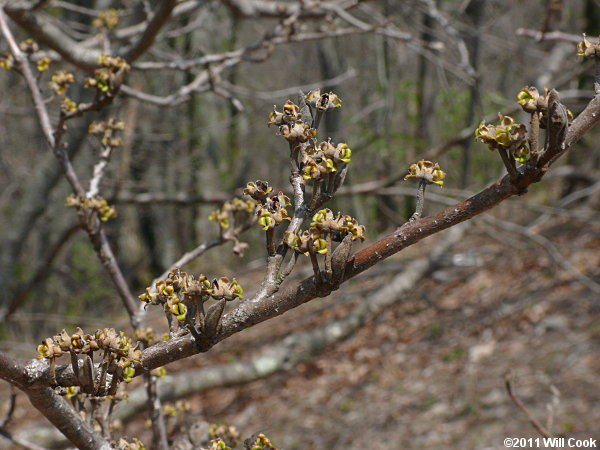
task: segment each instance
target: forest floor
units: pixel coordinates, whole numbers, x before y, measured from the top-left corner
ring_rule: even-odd
[[[539,437],[527,418],[510,399],[505,388],[505,377],[510,374],[514,391],[530,412],[556,436],[600,439],[600,295],[575,278],[573,268],[600,284],[600,221],[581,222],[558,218],[538,229],[555,247],[541,245],[528,237],[502,227],[500,222],[477,220],[464,239],[451,250],[440,266],[393,306],[371,320],[355,334],[308,361],[289,370],[240,386],[212,390],[186,399],[193,415],[211,422],[235,425],[244,437],[263,431],[278,448],[289,450],[332,449],[503,449],[505,437]],[[414,259],[424,254],[443,234],[412,247],[346,285],[327,299],[313,301],[280,317],[236,335],[209,352],[169,366],[169,372],[250,358],[260,347],[294,331],[314,328],[346,313]],[[139,438],[151,442],[150,432],[142,430],[140,418]],[[16,416],[25,419],[25,400]]]
[[[206,419],[234,425],[245,434],[264,432],[276,445],[286,449],[503,449],[505,437],[539,437],[527,418],[510,399],[505,388],[505,377],[510,374],[514,391],[530,412],[556,436],[600,439],[600,296],[581,284],[545,248],[527,238],[480,220],[442,265],[397,304],[369,322],[359,332],[310,361],[291,370],[239,387],[213,390],[196,398]],[[336,293],[335,297],[312,302],[272,321],[248,331],[223,344],[215,355],[219,362],[246,358],[254,348],[300,328],[315,327],[347,312],[349,304],[364,301],[370,291],[385,283],[391,273],[360,279]],[[600,283],[600,222],[577,225],[566,219],[542,230],[570,266]],[[388,262],[391,269],[419,255],[415,249]],[[423,245],[434,245],[435,239]]]

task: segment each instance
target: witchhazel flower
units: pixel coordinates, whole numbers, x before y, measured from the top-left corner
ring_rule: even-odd
[[[346,143],[339,143],[336,148],[333,157],[334,161],[338,162],[342,162],[347,164],[350,163],[352,152]]]
[[[56,94],[64,94],[71,84],[75,81],[72,73],[62,70],[61,70],[54,73],[49,84],[51,88],[55,91]]]
[[[40,72],[46,71],[49,67],[51,60],[50,58],[46,57],[41,57],[37,62],[37,70]]]
[[[1,67],[5,70],[9,70],[13,67],[14,63],[14,58],[12,54],[10,53],[5,53],[0,55],[0,67]]]
[[[19,46],[20,50],[29,55],[30,55],[38,51],[39,49],[38,45],[34,40],[29,38],[19,43]]]
[[[287,140],[291,142],[299,143],[303,143],[316,136],[316,130],[312,129],[309,124],[307,124],[299,120],[288,124],[281,125],[278,134],[282,136]]]
[[[315,239],[312,243],[312,247],[313,253],[316,252],[316,253],[324,255],[328,253],[328,250],[327,241],[321,238],[317,238],[319,239]]]
[[[101,29],[111,29],[115,28],[118,24],[119,20],[118,11],[113,8],[99,12],[97,17],[93,19],[92,24],[93,27]]]
[[[258,180],[254,182],[251,181],[247,183],[246,188],[244,188],[243,193],[249,196],[258,201],[263,201],[272,190],[267,181]]]
[[[274,125],[279,126],[292,123],[301,119],[302,115],[300,112],[299,107],[295,103],[290,100],[289,99],[283,107],[283,112],[278,112],[275,105],[272,113],[270,113],[269,118],[268,125]]]
[[[600,55],[600,42],[595,44],[591,43],[587,40],[585,33],[583,36],[583,40],[577,44],[577,56],[583,56],[588,59],[593,58],[598,58]]]
[[[212,289],[211,297],[216,300],[224,299],[227,301],[231,301],[237,298],[241,300],[243,297],[243,290],[240,284],[236,281],[235,277],[231,282],[227,277],[222,277],[218,279],[214,279],[211,285]]]
[[[314,154],[304,154],[302,160],[302,167],[303,177],[305,180],[312,179],[321,179],[326,174],[337,171],[334,161],[330,158],[325,157],[322,153],[318,152]]]
[[[525,162],[529,156],[529,148],[527,140],[527,127],[523,124],[517,124],[511,117],[503,115],[499,113],[500,125],[495,125],[487,124],[483,120],[475,131],[475,137],[487,145],[490,150],[507,150],[513,155],[514,159],[520,162]],[[535,102],[539,102],[540,96]]]
[[[62,101],[60,107],[61,111],[65,114],[75,111],[77,108],[77,104],[72,100],[68,97],[65,96]]]
[[[336,163],[344,163],[349,164],[352,152],[346,143],[340,143],[336,146],[329,140],[319,144],[318,149],[322,154],[331,159]],[[317,151],[312,147],[306,151],[315,153]]]
[[[523,87],[517,95],[518,102],[524,111],[531,113],[537,111],[537,101],[539,97],[539,93],[535,87]]]
[[[308,92],[305,96],[307,103],[319,110],[323,111],[327,111],[341,107],[341,101],[337,95],[332,92],[321,94],[321,89],[316,89]]]
[[[228,229],[230,225],[229,220],[229,214],[225,211],[222,209],[218,209],[211,212],[208,217],[208,220],[216,222],[219,224],[220,228],[224,229]]]
[[[421,181],[424,181],[429,184],[432,183],[443,187],[443,180],[445,177],[445,172],[442,171],[439,164],[425,160],[421,160],[409,166],[409,172],[404,179],[415,178]]]

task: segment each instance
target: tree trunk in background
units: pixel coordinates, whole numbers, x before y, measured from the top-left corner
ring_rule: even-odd
[[[318,58],[321,71],[321,79],[331,79],[343,73],[347,67],[345,60],[342,56],[339,47],[339,41],[335,39],[327,39],[329,40],[319,41],[317,45],[318,51]],[[321,124],[324,129],[323,136],[331,137],[333,141],[337,141],[337,134],[339,130],[341,113],[335,114],[326,114]],[[344,97],[339,86],[335,88],[336,93],[343,99]],[[333,90],[331,86],[322,86],[321,89],[326,92]]]
[[[475,126],[476,108],[481,106],[481,98],[480,91],[481,79],[479,70],[481,38],[481,24],[484,13],[485,5],[485,0],[471,0],[466,9],[466,17],[470,20],[471,32],[467,34],[465,41],[469,48],[470,58],[470,63],[475,72],[475,76],[474,81],[469,90],[469,101],[464,124],[468,127]],[[471,155],[473,140],[468,139],[463,142],[463,151],[461,181],[461,188],[466,189],[469,184],[472,167]]]
[[[433,81],[430,75],[430,64],[426,56],[421,53],[418,57],[417,77],[416,81],[417,120],[415,126],[415,136],[418,141],[415,148],[407,153],[407,163],[411,163],[416,158],[416,154],[420,153],[423,147],[423,142],[427,143],[430,138],[430,128],[434,125],[432,118],[435,105],[435,98],[432,94],[432,89]],[[422,16],[422,21],[423,31],[420,37],[425,48],[433,41],[434,37],[432,32],[435,22],[433,18],[425,11]]]
[[[224,187],[229,190],[237,187],[237,182],[240,175],[240,166],[239,162],[240,152],[240,132],[239,121],[241,118],[238,111],[232,102],[228,102],[227,107],[229,122],[226,134],[226,150],[228,155],[227,160],[227,173],[234,175],[229,178],[232,185]],[[236,47],[238,43],[238,29],[241,21],[236,14],[230,13],[230,31],[229,40],[226,50],[233,51]],[[234,85],[238,82],[238,74],[237,65],[229,71],[228,82]],[[242,168],[241,172],[243,177],[247,172]]]

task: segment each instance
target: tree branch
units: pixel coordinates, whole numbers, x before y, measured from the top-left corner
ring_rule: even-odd
[[[133,62],[145,53],[152,44],[153,44],[157,34],[169,19],[172,12],[177,3],[177,0],[164,0],[159,2],[159,6],[142,35],[138,38],[137,42],[123,52],[119,52],[119,55],[129,62]]]
[[[92,429],[66,401],[63,397],[58,395],[50,388],[46,388],[30,389],[26,389],[25,392],[34,406],[58,429],[75,445],[80,449],[91,450],[109,450],[113,448],[110,443]]]
[[[58,53],[67,61],[87,71],[93,71],[98,65],[98,59],[101,54],[101,50],[82,47],[76,41],[72,39],[56,26],[38,15],[38,13],[32,12],[30,8],[23,5],[22,2],[17,2],[8,4],[3,7],[4,12],[21,27],[24,29],[36,40],[43,43]]]

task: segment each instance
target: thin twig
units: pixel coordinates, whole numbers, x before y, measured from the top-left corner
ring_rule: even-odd
[[[109,163],[112,152],[114,148],[108,145],[104,146],[100,154],[99,161],[94,165],[93,172],[93,176],[90,182],[90,186],[88,191],[85,196],[88,198],[92,198],[99,195],[99,185],[102,178],[104,174],[105,169]]]
[[[45,138],[51,148],[55,146],[54,134],[50,119],[46,108],[45,103],[40,91],[35,77],[32,72],[28,62],[27,57],[19,48],[9,27],[6,20],[6,16],[2,8],[0,8],[0,30],[9,47],[10,51],[15,59],[25,79],[32,97],[37,115]]]
[[[539,113],[536,111],[531,114],[530,127],[529,142],[531,155],[530,164],[537,165],[539,154],[539,132],[540,118]]]
[[[274,256],[276,252],[275,245],[275,232],[274,228],[268,228],[266,231],[266,243],[267,253],[269,257],[270,257]]]
[[[427,182],[419,178],[419,183],[417,189],[417,201],[415,211],[410,218],[409,222],[419,219],[422,215],[424,207],[425,189],[426,191]]]
[[[146,388],[147,398],[147,405],[150,412],[150,417],[152,426],[153,438],[153,447],[159,450],[168,450],[169,448],[165,423],[161,405],[160,397],[158,396],[156,382],[156,377],[149,372],[144,373],[144,380]]]
[[[499,147],[498,151],[501,157],[503,163],[509,175],[512,182],[516,181],[518,177],[518,173],[515,166],[514,159],[509,155],[505,149]]]
[[[309,256],[310,256],[310,260],[312,265],[314,278],[315,279],[315,283],[319,283],[320,281],[320,269],[318,263],[318,261],[316,256],[312,251]]]
[[[511,399],[515,404],[527,417],[534,428],[544,437],[548,438],[552,437],[551,433],[533,416],[513,391],[511,384],[510,376],[505,377],[505,387],[508,394]]]
[[[332,256],[333,252],[332,245],[332,239],[331,232],[327,232],[326,234],[327,252],[325,256],[325,275],[327,280],[331,280],[333,275],[332,262]]]

